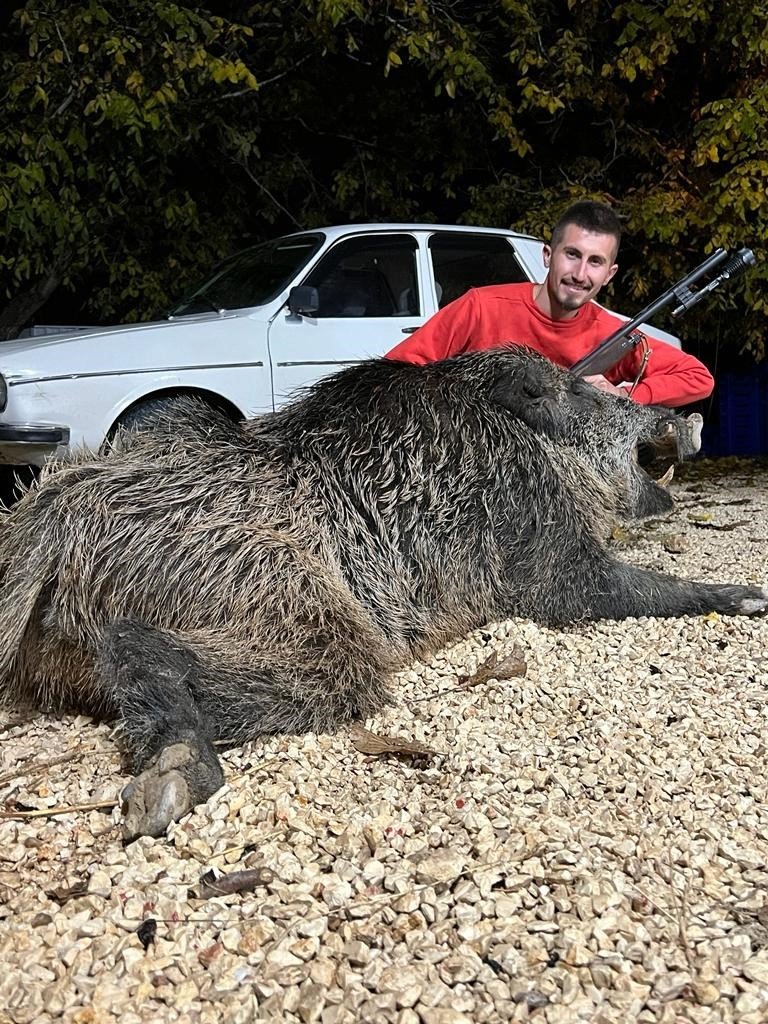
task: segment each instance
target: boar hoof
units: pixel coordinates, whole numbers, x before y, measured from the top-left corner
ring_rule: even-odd
[[[740,613],[744,615],[751,615],[764,614],[768,608],[768,591],[764,588],[749,588],[754,590],[755,593],[748,597],[743,598],[740,603]]]
[[[221,787],[224,781],[222,770],[212,751],[200,750],[197,745],[180,742],[164,748],[156,755],[147,768],[124,788],[120,796],[124,816],[123,837],[127,843],[142,835],[157,837],[164,834],[169,823],[179,819],[196,805],[203,802]]]

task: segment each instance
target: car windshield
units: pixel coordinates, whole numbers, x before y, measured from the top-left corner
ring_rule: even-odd
[[[282,237],[247,249],[223,261],[209,278],[169,311],[168,316],[181,316],[222,309],[237,309],[261,305],[271,300],[287,287],[323,243],[325,237],[321,232],[312,234]]]

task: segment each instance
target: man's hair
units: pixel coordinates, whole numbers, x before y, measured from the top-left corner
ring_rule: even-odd
[[[621,236],[621,226],[618,217],[610,207],[603,203],[590,200],[584,200],[576,203],[567,208],[562,214],[552,230],[551,247],[553,248],[561,242],[567,226],[572,224],[588,232],[611,235],[616,239],[616,251],[618,252]]]

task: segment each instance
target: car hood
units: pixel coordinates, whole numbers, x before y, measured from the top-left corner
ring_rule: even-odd
[[[48,335],[0,342],[0,372],[9,381],[46,378],[82,374],[115,373],[150,367],[163,367],[167,365],[202,365],[210,363],[213,350],[221,357],[224,344],[221,338],[230,338],[244,331],[251,333],[254,321],[267,321],[267,313],[261,308],[257,310],[214,312],[175,319]],[[216,339],[215,349],[211,347],[212,339]]]

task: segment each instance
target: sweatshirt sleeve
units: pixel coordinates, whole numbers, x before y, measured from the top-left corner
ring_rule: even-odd
[[[639,403],[678,407],[706,398],[713,392],[714,380],[708,369],[697,358],[655,338],[648,337],[650,352],[647,364],[641,379],[631,397]],[[633,380],[638,372],[642,353],[637,349],[622,360],[606,377],[614,383]]]
[[[478,326],[479,312],[474,288],[436,312],[425,324],[386,353],[386,358],[422,365],[461,354],[465,351]]]

